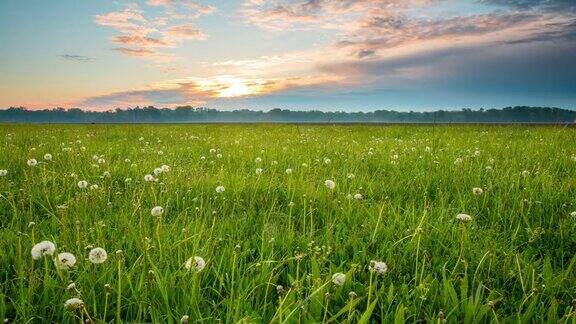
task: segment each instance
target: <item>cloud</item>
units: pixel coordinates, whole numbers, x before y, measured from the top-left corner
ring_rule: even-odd
[[[216,9],[211,6],[204,6],[188,0],[148,0],[148,5],[165,7],[164,15],[147,18],[144,11],[136,4],[128,4],[124,9],[103,14],[95,15],[94,20],[96,24],[114,29],[121,34],[110,37],[110,42],[121,46],[112,48],[115,51],[131,57],[137,57],[152,60],[158,62],[167,62],[176,58],[165,51],[159,52],[158,48],[176,48],[182,41],[199,40],[204,40],[209,37],[201,30],[193,25],[191,21],[203,15],[210,14]]]
[[[88,62],[93,60],[93,58],[91,57],[81,55],[65,54],[64,54],[60,56],[60,57],[67,60],[78,62]]]

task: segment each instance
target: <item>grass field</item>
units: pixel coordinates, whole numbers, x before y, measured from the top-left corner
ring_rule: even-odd
[[[174,322],[353,322],[571,322],[576,321],[576,129],[563,127],[490,126],[355,126],[269,125],[5,126],[0,127],[0,169],[7,171],[0,179],[0,317],[10,322]],[[46,242],[32,250],[41,240],[55,243],[55,252]]]

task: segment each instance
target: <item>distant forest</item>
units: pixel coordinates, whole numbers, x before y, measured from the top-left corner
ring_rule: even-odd
[[[149,106],[100,112],[77,109],[65,109],[61,108],[38,110],[28,110],[22,107],[13,107],[0,111],[0,123],[216,123],[233,122],[244,123],[261,122],[284,123],[576,123],[576,111],[557,108],[520,106],[497,109],[478,110],[464,109],[455,111],[401,112],[389,110],[378,110],[371,112],[333,112],[311,111],[296,111],[277,109],[266,111],[239,110],[229,111],[184,106],[173,109],[157,108]]]

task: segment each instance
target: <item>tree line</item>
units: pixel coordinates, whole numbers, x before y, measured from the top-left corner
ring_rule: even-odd
[[[351,112],[337,111],[333,112],[311,111],[297,111],[278,109],[266,111],[241,110],[225,111],[187,106],[178,107],[174,109],[160,108],[150,106],[106,111],[88,111],[76,108],[72,109],[56,108],[52,109],[30,110],[23,107],[11,107],[0,111],[0,123],[206,123],[231,122],[242,123],[261,122],[284,123],[576,123],[576,111],[558,108],[518,106],[499,109],[481,109],[477,110],[465,109],[447,111],[443,110],[418,112],[414,111],[404,112],[389,110],[378,110],[370,112]]]

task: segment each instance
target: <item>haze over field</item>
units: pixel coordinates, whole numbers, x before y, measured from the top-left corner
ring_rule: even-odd
[[[174,107],[185,105],[222,109],[273,109],[372,111],[378,109],[418,110],[468,108],[496,108],[519,105],[555,107],[573,109],[576,105],[576,2],[571,0],[305,0],[189,1],[185,0],[109,1],[34,1],[2,0],[0,6],[0,107],[23,106],[34,109],[57,107],[102,110],[139,106]]]

